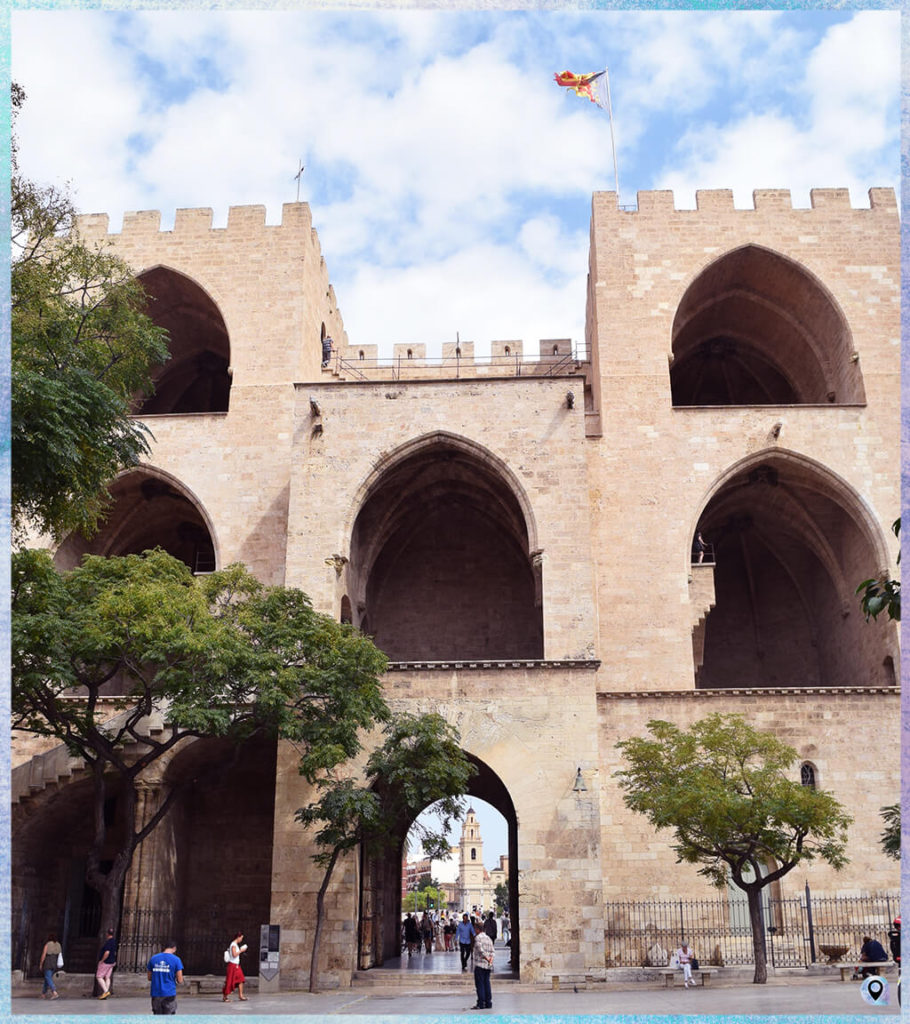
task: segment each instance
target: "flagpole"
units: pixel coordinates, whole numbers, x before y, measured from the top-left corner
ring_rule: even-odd
[[[608,68],[605,68],[605,76],[607,89],[608,111],[610,124],[611,144],[614,168],[615,185],[617,196],[617,205],[619,205],[620,198],[616,152],[614,135],[612,107],[610,91]]]

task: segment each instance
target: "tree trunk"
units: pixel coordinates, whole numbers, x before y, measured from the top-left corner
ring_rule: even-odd
[[[764,925],[761,902],[762,887],[751,887],[746,888],[751,929],[752,933],[755,967],[753,983],[758,984],[765,984],[767,980],[767,963]]]
[[[324,898],[340,851],[336,848],[333,852],[317,895],[316,908],[316,921],[311,958],[309,989],[310,993],[316,993],[318,955],[324,912]]]

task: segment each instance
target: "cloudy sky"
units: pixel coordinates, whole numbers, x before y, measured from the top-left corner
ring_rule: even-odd
[[[609,69],[621,203],[635,205],[637,190],[673,189],[678,207],[694,207],[696,188],[732,187],[737,206],[750,206],[753,188],[790,188],[797,206],[808,206],[810,187],[849,187],[854,205],[868,205],[868,187],[899,185],[899,14],[895,11],[498,11],[486,10],[105,11],[17,11],[12,18],[12,74],[29,96],[18,127],[23,172],[42,182],[69,183],[82,212],[107,212],[116,231],[125,210],[159,209],[167,229],[178,207],[212,207],[216,227],[225,225],[229,205],[265,204],[269,223],[280,223],[282,204],[296,199],[298,160],[306,164],[299,195],[310,204],[351,344],[426,343],[431,356],[457,336],[488,352],[490,339],[521,339],[536,352],[538,338],[582,338],[591,192],[615,188],[609,117],[603,110],[555,85],[554,72]]]

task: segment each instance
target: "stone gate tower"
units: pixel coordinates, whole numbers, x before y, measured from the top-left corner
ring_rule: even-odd
[[[306,204],[288,204],[279,225],[266,225],[263,207],[232,208],[225,229],[213,228],[210,210],[179,210],[173,231],[160,231],[158,213],[130,214],[117,234],[100,215],[81,218],[86,238],[109,242],[146,283],[152,313],[170,331],[172,358],[159,372],[156,397],[136,410],[155,435],[150,459],[112,482],[113,510],[100,535],[66,538],[54,555],[63,569],[86,553],[123,554],[161,545],[201,573],[241,560],[266,583],[300,586],[318,609],[368,632],[391,658],[385,690],[395,707],[438,711],[457,727],[476,770],[468,795],[492,804],[507,821],[513,965],[523,980],[602,976],[617,962],[618,901],[715,895],[690,866],[678,865],[667,840],[625,809],[613,775],[621,766],[615,744],[659,717],[684,726],[713,711],[741,711],[797,748],[796,774],[833,793],[854,817],[844,872],[813,864],[776,882],[777,893],[877,893],[898,888],[898,870],[878,851],[879,809],[899,796],[899,647],[893,623],[864,623],[853,592],[860,579],[897,569],[889,524],[899,515],[900,230],[893,191],[872,188],[868,208],[852,208],[845,189],[813,190],[810,209],[794,209],[785,190],[756,191],[750,209],[735,209],[729,190],[698,192],[696,210],[677,209],[670,192],[640,192],[636,210],[620,208],[612,191],[593,196],[584,353],[568,339],[493,340],[491,358],[474,359],[473,345],[401,345],[384,361],[365,338],[348,338]],[[293,814],[309,797],[290,746],[261,743],[218,781],[200,781],[199,766],[224,757],[217,743],[197,740],[145,781],[143,812],[151,816],[170,787],[184,794],[134,863],[124,899],[124,926],[147,913],[165,914],[185,950],[198,936],[282,925],[282,987],[307,986],[319,872]],[[67,962],[77,969],[87,892],[82,881],[90,815],[85,773],[62,752],[16,738],[13,753],[13,957],[30,962],[40,929],[67,927]],[[350,857],[334,875],[319,967],[320,985],[350,985],[353,973],[398,955],[401,860]],[[330,334],[339,351],[321,366],[321,340]],[[709,544],[709,557],[692,560],[697,530]],[[856,749],[876,752],[857,765]]]

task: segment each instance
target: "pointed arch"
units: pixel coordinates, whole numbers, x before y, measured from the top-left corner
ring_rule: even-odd
[[[154,394],[135,397],[134,412],[141,416],[172,413],[224,412],[228,411],[231,380],[231,351],[229,333],[221,310],[207,290],[191,277],[169,266],[159,264],[142,271],[138,276],[148,296],[147,311],[156,324],[168,330],[170,357],[166,363],[153,369]]]
[[[697,656],[696,685],[707,688],[785,686],[846,686],[891,685],[885,659],[897,657],[896,630],[883,623],[870,626],[863,620],[854,591],[859,581],[889,565],[884,532],[861,495],[837,474],[799,453],[775,448],[747,456],[719,476],[704,499],[695,526],[714,549],[714,605],[694,639]]]
[[[774,250],[749,243],[725,253],[702,269],[688,285],[677,308],[672,329],[671,389],[674,405],[861,404],[865,402],[863,383],[846,317],[831,291],[805,266]]]
[[[55,551],[54,562],[61,569],[73,568],[86,553],[109,556],[136,553],[158,546],[185,562],[194,572],[214,571],[220,563],[218,539],[211,517],[196,493],[174,475],[158,467],[145,464],[119,474],[109,486],[112,502],[101,529],[89,540],[79,533],[70,534]]]
[[[483,657],[541,658],[543,654],[541,563],[536,547],[536,527],[526,493],[508,467],[488,449],[455,434],[437,431],[412,440],[379,459],[357,494],[351,508],[347,592],[351,598],[356,626],[368,622],[377,643],[392,659],[401,661]]]

